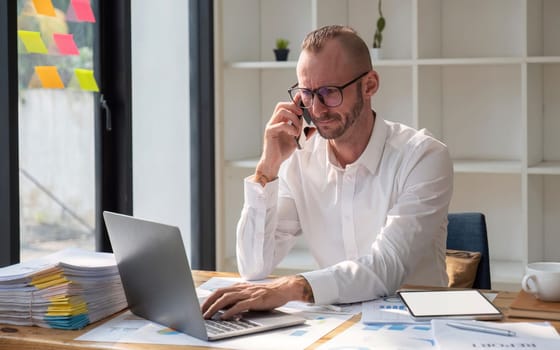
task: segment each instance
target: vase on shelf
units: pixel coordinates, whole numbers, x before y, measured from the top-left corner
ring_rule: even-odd
[[[372,60],[376,61],[378,60],[382,60],[383,58],[383,53],[381,48],[370,48],[370,53]]]
[[[274,49],[274,53],[276,58],[276,61],[287,61],[289,50],[290,49]]]

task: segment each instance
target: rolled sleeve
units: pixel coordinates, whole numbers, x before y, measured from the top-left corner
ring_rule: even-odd
[[[339,297],[339,292],[338,285],[336,279],[333,274],[329,269],[321,269],[323,270],[318,270],[306,272],[299,274],[307,280],[311,287],[314,295],[314,300],[316,304],[328,304],[333,303],[337,301]]]

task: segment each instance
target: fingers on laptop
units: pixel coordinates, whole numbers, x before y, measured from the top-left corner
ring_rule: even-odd
[[[217,290],[205,300],[202,306],[202,311],[205,319],[211,318],[216,313],[222,309],[223,313],[220,317],[223,319],[230,319],[241,313],[251,310],[256,311],[270,310],[282,305],[286,302],[271,285],[263,284],[255,284],[244,283],[234,285],[230,287],[222,288]]]

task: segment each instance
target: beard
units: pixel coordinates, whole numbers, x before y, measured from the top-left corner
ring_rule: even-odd
[[[314,120],[314,123],[320,136],[328,140],[333,139],[337,139],[346,133],[356,121],[359,117],[364,104],[364,100],[360,92],[361,90],[361,85],[359,82],[358,87],[358,99],[352,107],[349,113],[339,114],[341,113],[331,113],[327,112],[322,114],[318,118]],[[318,126],[316,122],[325,121],[336,122],[337,127],[330,127],[326,128]]]

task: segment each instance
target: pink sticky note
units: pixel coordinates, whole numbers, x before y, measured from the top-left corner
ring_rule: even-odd
[[[79,51],[76,45],[72,34],[64,34],[54,33],[53,36],[55,42],[59,52],[62,55],[79,55]]]
[[[96,22],[95,17],[93,11],[91,7],[90,0],[71,0],[69,7],[67,12],[69,16],[68,20],[73,20],[81,22],[89,22],[94,23]]]

